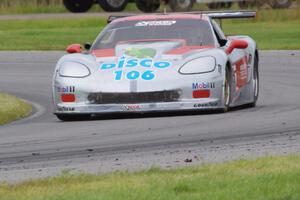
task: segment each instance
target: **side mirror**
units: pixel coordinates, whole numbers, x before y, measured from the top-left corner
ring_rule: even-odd
[[[84,47],[86,50],[90,50],[90,49],[92,45],[90,43],[86,43],[85,42]]]
[[[248,43],[246,41],[242,40],[235,39],[235,40],[230,41],[229,47],[226,49],[226,53],[229,54],[235,49],[244,49],[248,47]]]
[[[67,52],[71,54],[74,53],[81,53],[82,52],[81,47],[81,45],[79,44],[73,44],[69,46],[68,46],[66,50]]]
[[[227,40],[225,39],[220,39],[220,41],[219,42],[221,47],[225,46],[227,42]]]

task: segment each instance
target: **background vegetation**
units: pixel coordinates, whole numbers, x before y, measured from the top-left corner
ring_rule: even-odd
[[[92,42],[103,28],[106,24],[106,17],[85,17],[80,15],[80,16],[74,18],[48,19],[38,19],[34,20],[30,19],[14,20],[0,20],[0,50],[64,50],[69,44],[78,43]],[[244,20],[224,20],[223,27],[227,35],[232,35],[236,34],[249,35],[255,39],[260,49],[300,49],[300,8],[294,8],[296,9],[276,10],[260,10],[256,19]]]

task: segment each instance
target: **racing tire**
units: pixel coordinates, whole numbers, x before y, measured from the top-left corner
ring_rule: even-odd
[[[87,120],[91,118],[91,115],[85,114],[55,114],[58,119],[62,121],[72,121]]]
[[[213,3],[208,3],[207,5],[209,9],[214,9],[227,8],[227,9],[231,7],[232,6],[232,2],[211,2]]]
[[[248,9],[246,8],[253,7],[254,6],[252,2],[246,1],[239,1],[238,4],[239,8],[244,9]]]
[[[71,12],[76,13],[80,13],[88,11],[92,6],[93,4],[93,0],[63,0],[63,5],[64,3],[65,8]]]
[[[257,99],[258,101],[259,91],[259,77],[258,62],[258,58],[256,55],[254,58],[253,78],[253,81],[252,79],[253,85],[253,102],[249,104],[249,107],[255,107],[256,105]]]
[[[223,91],[223,95],[224,107],[222,111],[225,112],[229,111],[231,100],[231,95],[232,91],[231,93],[232,81],[232,77],[231,70],[228,68],[227,68],[225,73],[225,77]]]
[[[104,11],[109,12],[119,12],[124,10],[127,5],[128,1],[129,0],[98,0],[98,2],[100,6]]]
[[[148,13],[154,12],[158,10],[160,6],[160,1],[154,0],[149,1],[151,0],[146,1],[148,0],[135,0],[136,6],[139,10],[143,12]]]
[[[278,8],[289,8],[292,3],[292,0],[269,0],[268,4],[273,8],[275,9]]]
[[[192,9],[194,2],[194,0],[169,0],[169,4],[172,11],[175,12],[181,12],[190,11]]]

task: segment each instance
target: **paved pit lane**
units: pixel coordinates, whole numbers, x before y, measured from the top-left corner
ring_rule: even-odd
[[[31,117],[0,127],[0,181],[16,182],[28,179],[56,175],[63,171],[100,173],[118,170],[138,170],[145,169],[155,166],[166,168],[196,164],[206,162],[217,162],[241,158],[251,158],[266,155],[300,153],[300,51],[261,51],[260,56],[260,95],[257,107],[245,109],[238,109],[228,113],[170,114],[144,116],[104,117],[92,121],[61,122],[52,114],[51,89],[51,79],[55,63],[64,52],[0,52],[0,91],[16,95],[33,103],[35,107],[35,112]]]

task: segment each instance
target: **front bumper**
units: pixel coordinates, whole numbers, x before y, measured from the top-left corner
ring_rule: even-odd
[[[148,103],[124,104],[97,104],[75,103],[59,103],[56,107],[55,114],[93,114],[118,113],[122,112],[127,113],[141,113],[145,112],[166,111],[173,111],[196,110],[206,110],[219,109],[223,108],[220,99],[212,98],[208,98],[206,99],[193,99],[184,101],[172,102]]]

